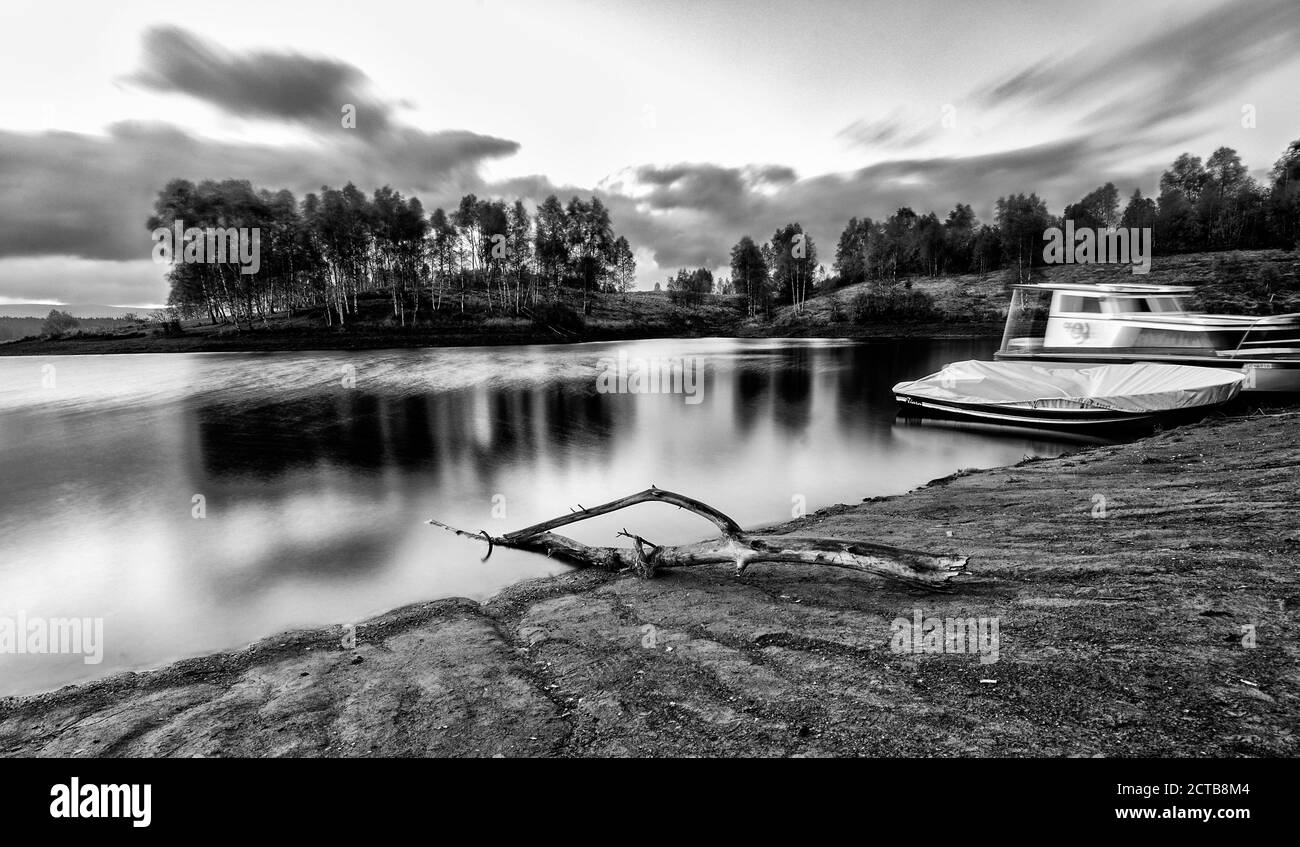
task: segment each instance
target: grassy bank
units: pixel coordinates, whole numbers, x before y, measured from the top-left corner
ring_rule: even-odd
[[[989,471],[960,473],[905,495],[826,509],[774,531],[861,538],[971,555],[971,578],[951,594],[917,594],[849,572],[794,566],[756,566],[739,579],[721,565],[666,573],[651,581],[590,570],[520,585],[483,604],[451,599],[398,610],[360,626],[355,649],[342,649],[338,628],[281,635],[245,649],[38,696],[0,701],[0,752],[9,755],[339,755],[798,755],[1295,756],[1300,718],[1300,537],[1294,519],[1300,428],[1292,415],[1211,421],[1126,445],[1100,447]],[[981,663],[976,654],[904,654],[891,649],[892,621],[923,616],[997,619],[998,661]]]
[[[674,336],[726,335],[736,320],[736,310],[721,304],[684,308],[671,303],[667,297],[636,293],[628,295],[603,295],[595,299],[585,315],[581,297],[568,293],[557,302],[518,315],[502,314],[499,304],[492,310],[481,297],[467,297],[462,312],[459,302],[444,303],[441,309],[403,322],[393,316],[391,301],[379,294],[360,297],[357,317],[346,324],[330,326],[321,310],[274,314],[239,327],[202,320],[186,320],[173,325],[130,326],[114,332],[74,333],[55,338],[37,336],[0,345],[0,355],[74,355],[78,354],[358,349],[558,343]]]
[[[939,326],[952,332],[1001,333],[1014,275],[1000,270],[994,273],[912,278],[884,288],[876,283],[859,283],[809,300],[804,309],[780,308],[766,327],[767,332],[791,335],[854,334],[860,330],[859,312],[893,311],[876,325],[893,325],[901,334],[913,329],[924,334]],[[1190,305],[1201,311],[1240,314],[1265,314],[1300,311],[1300,253],[1271,250],[1230,253],[1206,253],[1156,257],[1147,275],[1133,274],[1127,265],[1055,265],[1034,271],[1032,282],[1089,284],[1120,283],[1190,286],[1197,288]],[[870,296],[887,302],[865,302]]]

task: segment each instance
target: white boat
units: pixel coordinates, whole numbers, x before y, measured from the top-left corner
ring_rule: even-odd
[[[964,361],[947,365],[940,371],[917,380],[898,383],[892,388],[903,413],[986,424],[1091,433],[1102,431],[1141,429],[1195,419],[1237,397],[1246,377],[1236,370],[1153,363],[1059,367],[1025,362]]]
[[[1001,348],[994,357],[1001,361],[1053,363],[1057,366],[1149,362],[1216,368],[1243,373],[1245,392],[1300,392],[1300,313],[1261,317],[1204,314],[1187,311],[1185,297],[1195,290],[1189,287],[1130,284],[1045,284],[1015,284]]]

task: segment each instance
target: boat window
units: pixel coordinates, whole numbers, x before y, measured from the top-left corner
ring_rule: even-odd
[[[1180,312],[1184,311],[1184,307],[1180,299],[1175,297],[1161,297],[1159,298],[1151,298],[1151,311],[1156,312]]]
[[[1067,313],[1101,313],[1100,302],[1097,298],[1072,295],[1061,295],[1059,311]]]
[[[1214,349],[1214,337],[1209,333],[1181,331],[1165,329],[1143,328],[1137,334],[1131,346],[1138,347]]]
[[[1149,304],[1147,300],[1143,298],[1118,298],[1114,300],[1116,313],[1142,313],[1146,312],[1159,311],[1159,309]]]

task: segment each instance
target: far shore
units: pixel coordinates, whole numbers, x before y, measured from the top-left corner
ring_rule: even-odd
[[[427,304],[415,317],[394,315],[392,301],[380,291],[363,293],[345,327],[333,326],[321,308],[279,313],[233,323],[191,318],[174,325],[161,321],[71,332],[61,337],[30,337],[0,343],[0,357],[136,353],[352,350],[550,344],[702,337],[844,338],[870,340],[988,338],[1003,334],[1010,284],[1018,279],[1002,271],[863,282],[816,294],[796,307],[786,304],[751,316],[734,295],[705,295],[688,303],[668,294],[641,291],[618,294],[604,293],[587,297],[565,289],[554,301],[535,304],[543,313],[550,307],[552,318],[523,307],[503,308],[499,298],[488,302],[480,291],[469,293],[464,302],[445,300],[436,311]],[[1293,287],[1300,274],[1300,256],[1293,252],[1262,250],[1227,253],[1161,255],[1141,283],[1191,287],[1198,292],[1198,310],[1239,314],[1265,314],[1300,309]],[[1033,281],[1087,284],[1137,282],[1127,265],[1054,265],[1034,270]],[[859,310],[861,297],[875,291],[918,295],[920,304],[882,304]],[[1270,275],[1280,281],[1275,290],[1256,282]],[[26,332],[35,333],[41,321],[28,318],[32,325]]]
[[[728,337],[747,338],[835,338],[882,341],[908,339],[948,339],[1000,337],[1003,327],[997,323],[946,324],[932,323],[855,325],[743,327],[739,331],[651,332],[636,328],[585,332],[566,336],[547,331],[488,332],[392,331],[268,330],[257,328],[236,332],[192,332],[174,337],[156,336],[140,333],[129,336],[87,336],[63,339],[20,340],[0,344],[0,356],[43,356],[151,353],[250,352],[407,349],[412,348],[558,344],[674,338]]]
[[[1233,418],[1219,417],[1127,444],[1102,446],[984,471],[963,471],[906,494],[827,508],[769,531],[869,540],[970,557],[970,576],[950,593],[919,593],[850,571],[795,565],[757,565],[738,578],[730,567],[701,566],[642,578],[584,569],[511,587],[483,604],[459,597],[410,606],[360,624],[352,646],[337,626],[277,635],[249,647],[37,695],[0,700],[0,756],[863,756],[1288,757],[1300,754],[1300,617],[1300,533],[1295,522],[1295,479],[1300,466],[1300,413],[1293,409]],[[997,621],[997,654],[925,649],[895,634],[919,618]],[[479,546],[466,540],[465,556],[480,556]]]

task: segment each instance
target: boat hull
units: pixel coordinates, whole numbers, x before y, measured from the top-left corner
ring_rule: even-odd
[[[899,414],[905,417],[933,418],[957,422],[1074,433],[1099,436],[1116,436],[1148,432],[1159,426],[1170,426],[1193,422],[1204,417],[1214,407],[1202,407],[1159,412],[1125,413],[1099,409],[1029,409],[987,404],[963,403],[925,399],[896,394],[895,398],[899,405]]]

